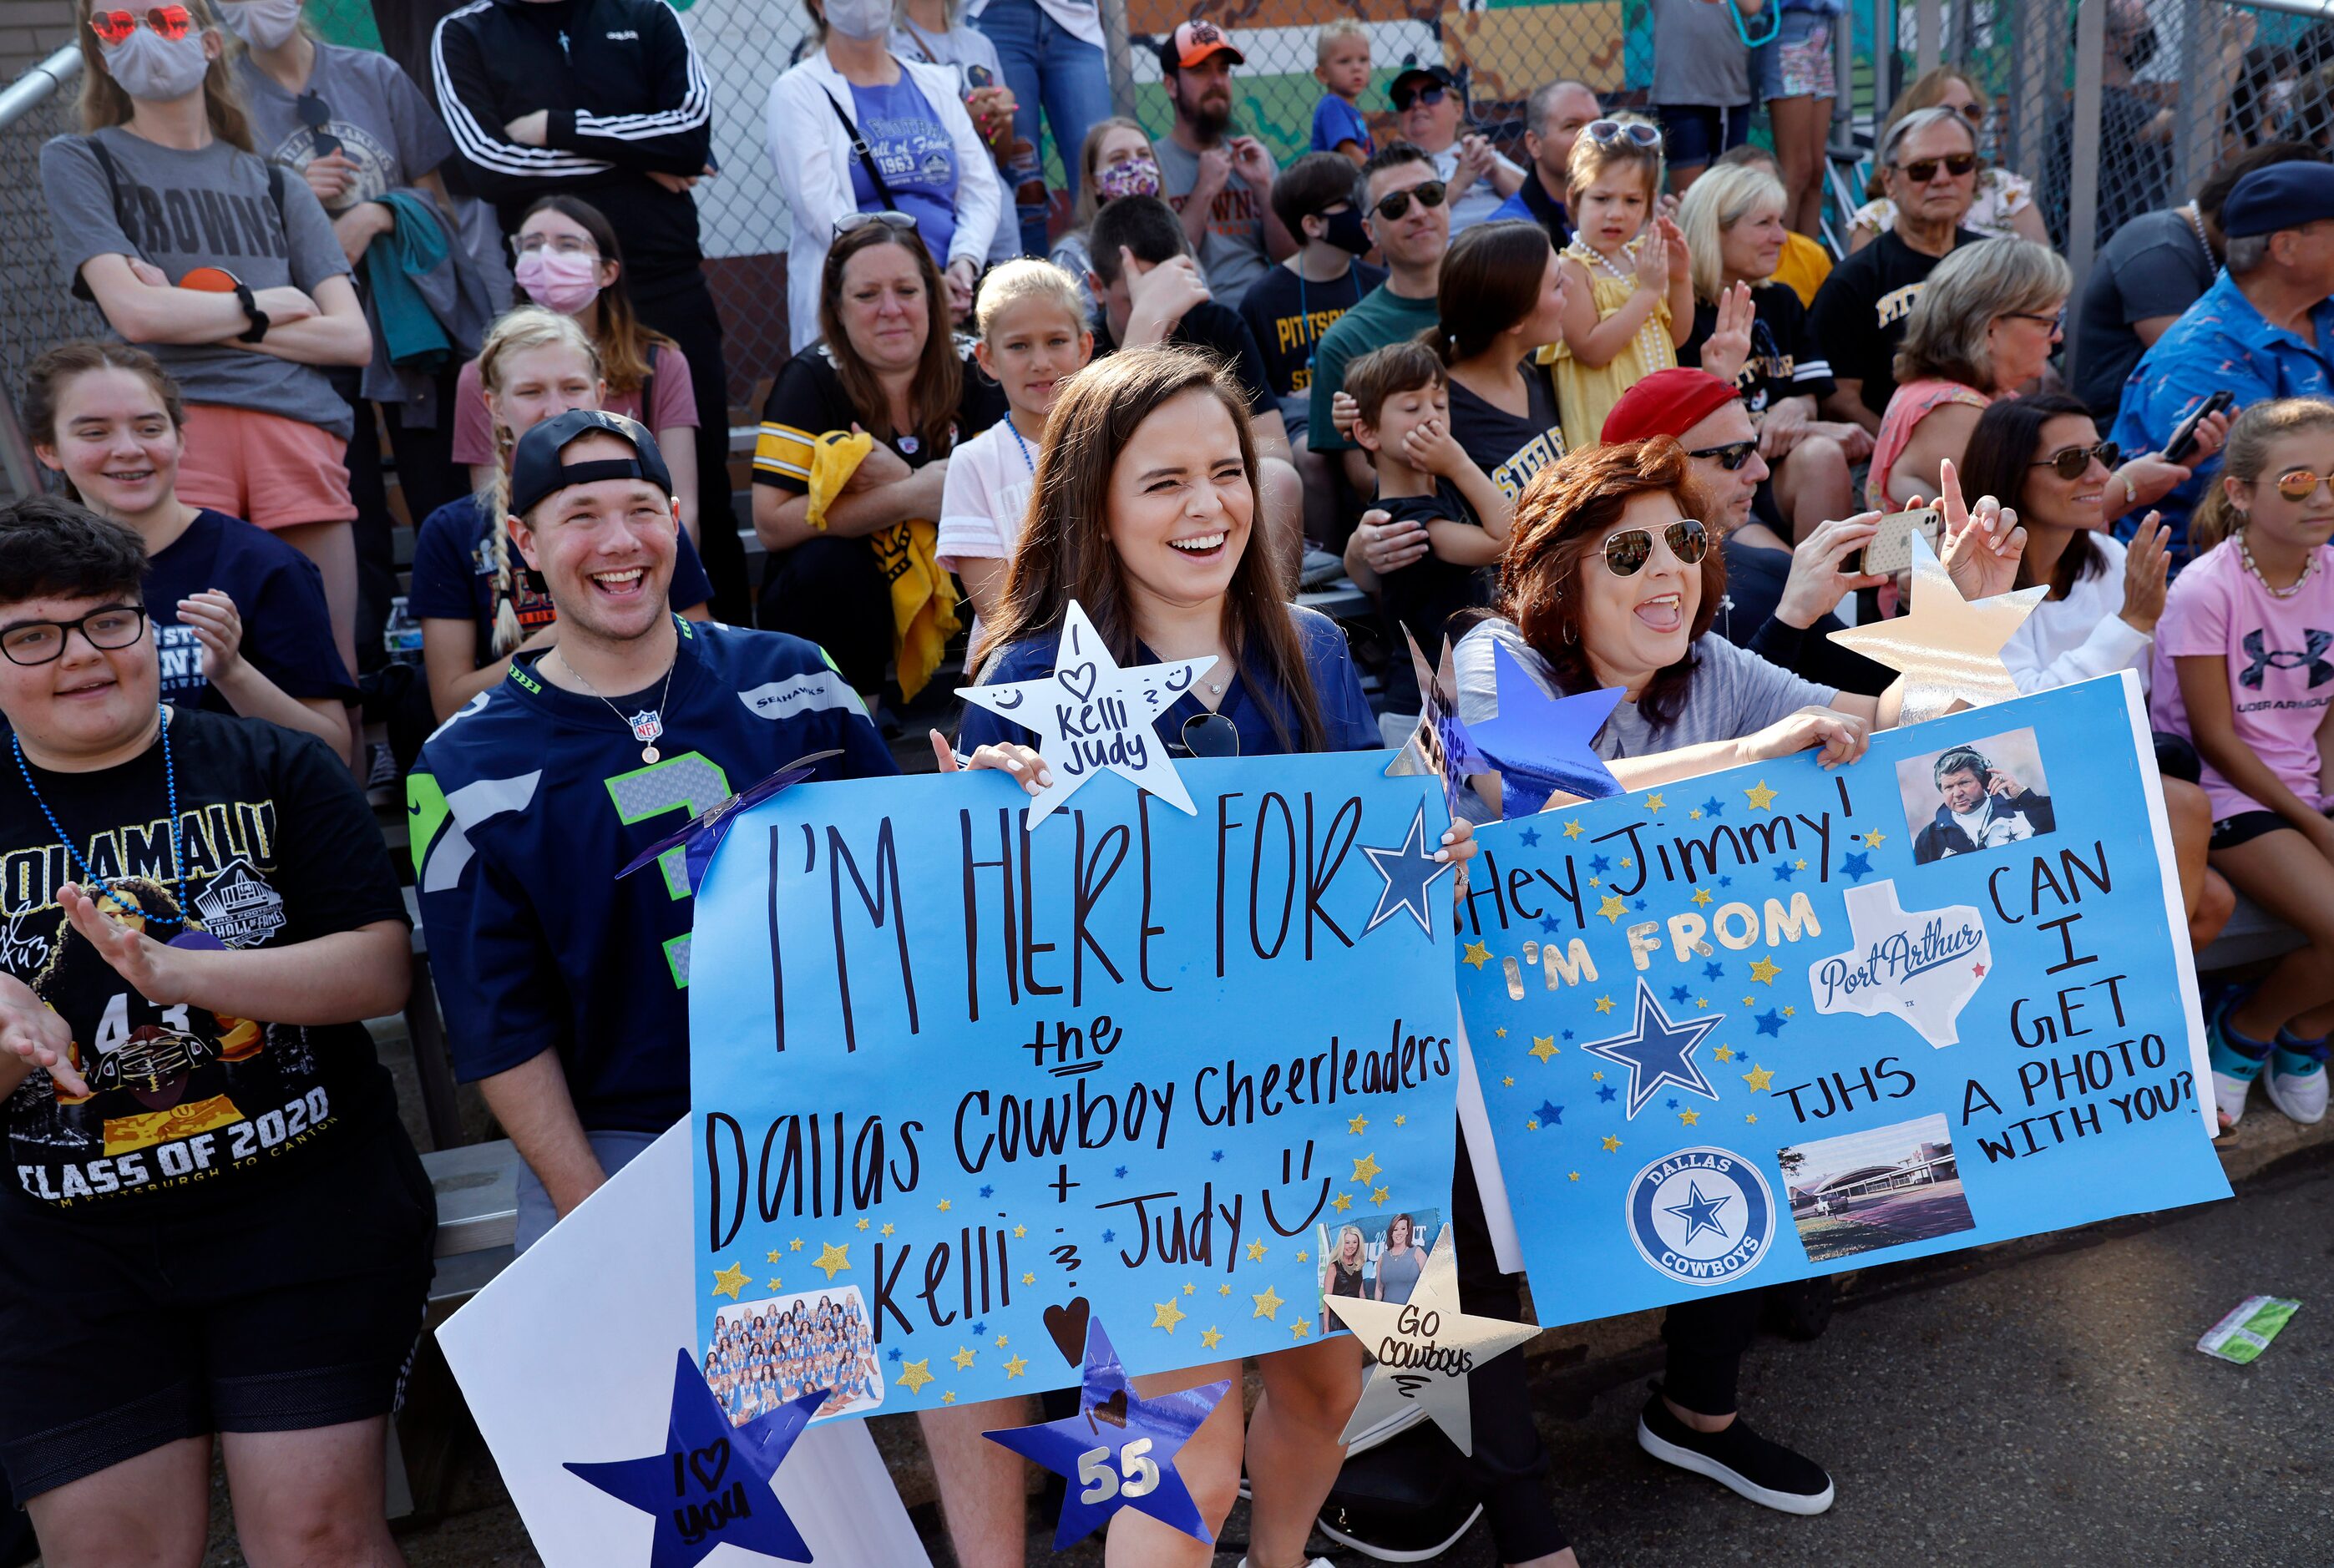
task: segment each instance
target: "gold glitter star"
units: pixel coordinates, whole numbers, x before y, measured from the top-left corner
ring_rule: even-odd
[[[897,1380],[912,1393],[920,1393],[923,1386],[935,1379],[930,1370],[929,1358],[904,1363]]]
[[[1188,1296],[1194,1294],[1196,1287],[1193,1284],[1187,1282],[1181,1286],[1181,1295]]]
[[[1783,1010],[1783,1014],[1786,1018],[1793,1017],[1796,1014],[1796,1006],[1787,1005]]]
[[[1515,1080],[1512,1076],[1503,1076],[1502,1082],[1503,1087],[1513,1087]]]
[[[1746,1006],[1750,1006],[1754,1005],[1755,999],[1752,996],[1746,995],[1742,999],[1742,1005]]]
[[[1490,956],[1486,946],[1479,941],[1472,941],[1467,945],[1462,954],[1462,960],[1480,970],[1486,965]]]
[[[1753,1071],[1741,1075],[1753,1092],[1767,1092],[1770,1088],[1773,1075],[1773,1072],[1754,1063]]]
[[[972,1367],[978,1353],[961,1345],[950,1359],[959,1370],[967,1370]]]
[[[779,1249],[772,1248],[767,1252],[767,1261],[770,1263],[775,1264],[782,1261],[782,1254]]]
[[[714,1294],[728,1296],[734,1301],[739,1299],[739,1293],[749,1283],[747,1275],[741,1266],[734,1265],[717,1272],[714,1276]]]
[[[1580,1174],[1576,1170],[1568,1173],[1568,1179],[1575,1182],[1580,1180]]]
[[[1685,1110],[1678,1112],[1682,1125],[1692,1127],[1697,1125],[1700,1113],[1697,1110]]]
[[[838,1273],[846,1271],[851,1267],[847,1256],[847,1245],[839,1247],[832,1244],[823,1244],[822,1255],[811,1265],[825,1271],[830,1282]]]
[[[1886,835],[1878,830],[1873,830],[1861,836],[1868,847],[1877,848],[1885,842]]]
[[[1508,1029],[1502,1025],[1495,1029],[1495,1035],[1500,1038],[1505,1038],[1508,1034]]]
[[[1528,1130],[1538,1131],[1540,1125],[1537,1119],[1528,1119],[1526,1125]]]
[[[1577,820],[1567,822],[1563,835],[1568,839],[1577,839],[1582,835],[1583,826]]]
[[[1701,807],[1695,807],[1691,809],[1689,813],[1690,820],[1701,820],[1704,814]]]
[[[1609,996],[1599,996],[1595,1004],[1596,1011],[1600,1014],[1611,1014],[1614,1008],[1614,1002]]]
[[[1251,1238],[1247,1246],[1247,1257],[1249,1261],[1261,1261],[1265,1256],[1268,1250],[1266,1245],[1259,1240]]]
[[[1299,1250],[1295,1255],[1296,1261],[1301,1263],[1309,1262],[1309,1253],[1305,1250]]]
[[[1353,1174],[1350,1178],[1352,1182],[1365,1184],[1373,1180],[1383,1169],[1374,1159],[1374,1154],[1369,1154],[1353,1161]]]
[[[1664,809],[1664,796],[1660,794],[1653,794],[1648,796],[1644,803],[1648,811],[1658,812]]]
[[[1618,1137],[1611,1135],[1606,1135],[1603,1140],[1603,1147],[1606,1151],[1616,1151],[1622,1147],[1622,1141]]]
[[[1807,866],[1807,862],[1804,858],[1800,858],[1794,861],[1794,868],[1799,870],[1804,870]]]
[[[1357,1114],[1348,1121],[1349,1134],[1358,1136],[1365,1130],[1368,1123],[1364,1116]]]
[[[954,1390],[947,1390],[942,1395],[941,1401],[942,1405],[953,1405],[956,1400],[956,1395]]]
[[[1299,1319],[1290,1324],[1292,1338],[1300,1340],[1307,1337],[1310,1326],[1308,1320]]]
[[[1617,896],[1606,895],[1601,901],[1596,912],[1615,924],[1626,908],[1625,901]]]
[[[949,1212],[951,1208],[951,1200],[945,1198],[938,1200],[937,1207],[940,1212]]]
[[[1025,1225],[1017,1224],[1014,1227],[1013,1234],[1017,1239],[1025,1238],[1027,1235],[1027,1228]],[[890,1234],[888,1226],[885,1234]]]
[[[802,1238],[796,1237],[792,1240],[789,1245],[789,1250],[795,1252],[802,1251],[805,1244]]]
[[[778,1277],[773,1276],[767,1281],[766,1288],[774,1293],[782,1289],[782,1280]]]
[[[1779,793],[1767,786],[1762,779],[1755,785],[1743,791],[1750,801],[1752,809],[1771,811],[1771,803]]]
[[[1406,1114],[1398,1114],[1394,1119],[1394,1124],[1398,1129],[1406,1125]]]
[[[1555,1054],[1559,1053],[1554,1036],[1534,1036],[1534,1044],[1528,1053],[1546,1063]]]
[[[1332,1207],[1337,1212],[1342,1214],[1350,1207],[1352,1200],[1351,1194],[1340,1193],[1332,1201]]]
[[[1592,1081],[1601,1082],[1604,1079],[1605,1075],[1601,1070],[1592,1072]]]
[[[882,1227],[880,1233],[882,1236],[888,1237],[892,1236],[896,1230],[893,1224],[887,1222]]]
[[[1154,1304],[1154,1317],[1151,1327],[1166,1330],[1171,1335],[1177,1325],[1187,1314],[1181,1311],[1175,1299],[1171,1296],[1168,1300]]]
[[[1620,863],[1624,868],[1634,868],[1634,860],[1628,857],[1623,857]]]
[[[1713,1057],[1722,1063],[1730,1061],[1734,1057],[1731,1045],[1722,1044],[1713,1051]]]
[[[1384,1206],[1388,1200],[1390,1189],[1383,1186],[1374,1189],[1371,1195],[1371,1199],[1374,1206]]]
[[[1026,1285],[1036,1284],[1037,1277],[1033,1272],[1025,1272],[1022,1277],[1022,1283]]]
[[[1008,1380],[1025,1375],[1027,1365],[1027,1360],[1017,1355],[1010,1358],[1004,1363],[1004,1371]]]
[[[1201,1337],[1201,1342],[1203,1349],[1210,1350],[1216,1348],[1222,1337],[1221,1330],[1212,1325],[1203,1331]]]
[[[1009,1342],[1007,1335],[1000,1333],[995,1337],[994,1342],[997,1348],[1005,1348]]]
[[[1758,1121],[1758,1116],[1754,1113],[1746,1113],[1746,1122],[1755,1124]]]
[[[1230,1296],[1232,1293],[1232,1288],[1229,1282],[1219,1285],[1219,1296]]]
[[[1285,1303],[1273,1287],[1269,1286],[1266,1292],[1251,1296],[1256,1307],[1252,1316],[1270,1319],[1277,1322],[1277,1313]]]
[[[1710,1005],[1707,997],[1697,996],[1694,1004],[1697,1009],[1706,1009]]]
[[[1755,982],[1771,986],[1776,976],[1780,973],[1780,966],[1773,962],[1770,953],[1754,961],[1751,966],[1751,974]]]
[[[1592,875],[1587,880],[1587,884],[1591,887],[1596,887],[1600,885],[1600,878]]]
[[[1698,907],[1704,907],[1712,901],[1713,896],[1707,889],[1697,888],[1692,897],[1690,901]]]
[[[871,1222],[869,1218],[863,1217],[856,1221],[856,1229],[863,1232],[870,1228]]]

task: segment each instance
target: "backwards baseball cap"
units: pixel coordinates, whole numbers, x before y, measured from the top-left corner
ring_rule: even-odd
[[[1635,441],[1658,435],[1682,438],[1686,430],[1739,395],[1735,388],[1699,369],[1673,366],[1640,378],[1611,409],[1601,430],[1601,440],[1608,445]]]
[[[1211,55],[1220,53],[1228,56],[1232,64],[1245,63],[1245,57],[1233,44],[1228,33],[1207,20],[1192,20],[1179,25],[1157,48],[1162,70],[1171,73],[1184,68],[1194,67]]]
[[[2334,166],[2310,161],[2279,164],[2254,171],[2241,180],[2223,204],[2221,227],[2229,238],[2249,237],[2298,227],[2320,219],[2334,218]]]
[[[641,478],[670,496],[674,491],[670,471],[651,432],[637,421],[615,413],[592,409],[573,409],[540,422],[519,438],[512,460],[509,512],[521,517],[555,492],[572,486],[614,478]],[[561,457],[566,447],[583,436],[603,432],[632,447],[634,457],[568,463]]]

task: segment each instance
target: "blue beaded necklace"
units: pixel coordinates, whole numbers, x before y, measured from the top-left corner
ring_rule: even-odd
[[[184,861],[181,822],[175,784],[175,771],[169,741],[169,714],[167,705],[158,704],[159,721],[159,737],[164,763],[172,851],[171,891],[178,914],[142,913],[148,920],[157,919],[184,927]],[[40,812],[83,877],[93,898],[110,892],[110,884],[96,873],[62,826],[35,785],[18,737],[12,729],[9,741],[20,774]]]
[[[1033,479],[1035,475],[1034,461],[1026,440],[1013,424],[1009,413],[1003,422],[1013,438]]]

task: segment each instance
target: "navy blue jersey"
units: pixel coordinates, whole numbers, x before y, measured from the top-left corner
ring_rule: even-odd
[[[586,1130],[661,1130],[687,1112],[689,1082],[687,995],[693,905],[677,848],[661,864],[616,881],[616,872],[644,847],[802,755],[839,747],[812,776],[825,780],[892,774],[898,770],[856,696],[815,645],[789,636],[680,620],[680,651],[662,705],[661,760],[644,765],[641,743],[605,703],[538,678],[532,656],[516,660],[504,681],[469,702],[429,738],[408,782],[420,908],[458,1077],[468,1082],[517,1067],[548,1049],[559,1052],[576,1111]],[[612,698],[625,715],[659,704],[662,684]]]
[[[1384,745],[1376,721],[1370,712],[1342,630],[1325,615],[1292,605],[1288,610],[1300,640],[1325,731],[1325,751],[1375,750]],[[1301,733],[1287,694],[1260,671],[1242,670],[1232,682],[1216,710],[1231,720],[1239,732],[1242,756],[1280,755],[1294,748]],[[988,663],[981,684],[993,685],[1038,678],[1052,673],[1059,631],[1010,644]],[[979,746],[1005,742],[1036,745],[1035,734],[983,708],[968,706],[956,746],[968,754]],[[1154,721],[1158,733],[1175,756],[1187,755],[1179,740],[1183,725],[1208,710],[1189,692]],[[1135,663],[1158,663],[1157,654],[1139,645]],[[1283,744],[1269,715],[1278,717],[1289,742]]]
[[[208,590],[223,591],[234,601],[242,623],[240,651],[243,659],[294,699],[327,697],[355,703],[360,696],[337,651],[319,569],[295,548],[243,519],[205,507],[177,540],[149,557],[142,588],[159,657],[162,697],[175,705],[220,713],[234,711],[203,674],[201,647],[191,627],[179,624],[176,608],[181,600]]]
[[[475,667],[482,669],[491,660],[495,616],[494,586],[496,572],[488,533],[489,515],[482,495],[450,501],[431,512],[416,534],[407,607],[415,619],[468,620],[476,627]],[[684,529],[679,533],[668,600],[684,611],[710,601],[711,587],[696,548]],[[512,544],[514,606],[523,640],[557,619],[550,596],[534,585],[533,576]]]

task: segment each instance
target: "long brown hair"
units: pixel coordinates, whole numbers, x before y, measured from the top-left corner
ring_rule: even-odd
[[[1002,603],[974,656],[1056,630],[1071,600],[1078,601],[1120,664],[1134,664],[1140,656],[1122,566],[1108,534],[1110,488],[1114,469],[1142,425],[1163,404],[1188,392],[1205,392],[1221,402],[1233,419],[1250,489],[1259,495],[1258,458],[1245,397],[1229,370],[1196,351],[1164,344],[1124,351],[1094,362],[1069,379],[1049,418],[1023,532],[1011,563]],[[1271,706],[1260,705],[1285,750],[1320,751],[1326,736],[1303,649],[1262,534],[1254,525],[1223,601],[1221,632],[1235,666],[1287,693],[1298,722],[1299,736],[1289,736]]]
[[[26,371],[22,405],[24,429],[32,446],[55,447],[58,444],[57,418],[64,388],[82,375],[109,369],[124,370],[144,380],[162,406],[174,428],[183,431],[186,418],[180,390],[176,382],[148,351],[124,342],[76,338],[55,344],[42,352]],[[68,495],[78,502],[81,496],[67,476],[64,480]]]
[[[641,322],[630,296],[627,271],[619,239],[608,217],[590,203],[571,195],[555,194],[539,198],[526,211],[520,226],[540,211],[556,211],[590,233],[601,259],[618,264],[617,276],[599,293],[600,330],[594,345],[611,397],[641,392],[651,370],[651,349],[674,349],[674,341]],[[514,307],[531,306],[535,302],[515,284]],[[727,411],[699,410],[700,419],[709,419]],[[654,411],[642,407],[641,422],[650,423]]]
[[[2030,480],[2041,446],[2043,426],[2055,418],[2094,418],[2090,409],[2083,400],[2059,392],[1997,400],[1983,411],[1969,438],[1957,475],[1964,495],[1992,495],[2025,515],[2024,487]],[[2051,572],[2049,598],[2063,601],[2078,582],[2103,572],[2107,557],[2088,530],[2073,530]],[[2021,559],[2013,586],[2019,589],[2034,585],[2030,550]]]
[[[1536,223],[1505,221],[1480,224],[1462,232],[1451,245],[1440,270],[1437,303],[1438,324],[1421,334],[1449,367],[1484,353],[1502,334],[1531,313],[1538,299],[1553,247],[1546,230]]]
[[[1578,448],[1533,476],[1518,501],[1512,532],[1500,566],[1495,611],[1517,624],[1531,647],[1551,665],[1562,690],[1579,693],[1599,686],[1579,633],[1583,572],[1604,570],[1599,551],[1632,498],[1644,494],[1669,493],[1688,517],[1709,518],[1718,511],[1693,475],[1690,459],[1677,439],[1663,434],[1639,441]],[[1684,659],[1657,672],[1636,699],[1639,712],[1654,725],[1671,721],[1683,703],[1697,658],[1693,647],[1710,629],[1726,589],[1723,558],[1714,531],[1700,568],[1701,589]]]
[[[902,434],[892,428],[890,400],[874,371],[860,358],[842,323],[839,307],[844,271],[851,258],[877,245],[896,245],[914,257],[926,298],[927,338],[914,378],[910,402],[913,432],[934,457],[947,455],[961,394],[963,369],[953,342],[946,286],[939,268],[917,234],[871,222],[837,236],[830,246],[822,269],[819,317],[822,337],[862,427],[882,440]]]
[[[2296,397],[2255,403],[2241,413],[2230,428],[2219,469],[2211,476],[2204,495],[2189,518],[2186,538],[2192,556],[2202,554],[2245,525],[2245,513],[2229,499],[2223,481],[2230,478],[2251,486],[2266,477],[2271,446],[2281,438],[2299,432],[2334,429],[2334,401],[2314,397]]]
[[[220,34],[223,45],[218,54],[209,61],[203,81],[206,117],[214,136],[247,153],[256,150],[249,122],[232,73],[233,34],[225,31],[206,0],[182,0],[199,28]],[[82,62],[82,84],[78,103],[84,133],[125,124],[134,113],[133,100],[104,67],[102,48],[89,23],[89,8],[84,0],[75,0],[75,34]]]

